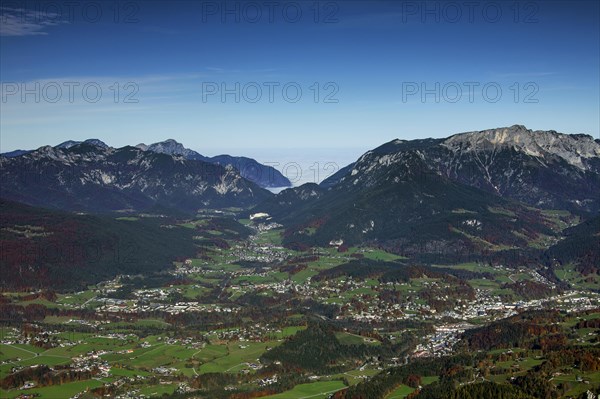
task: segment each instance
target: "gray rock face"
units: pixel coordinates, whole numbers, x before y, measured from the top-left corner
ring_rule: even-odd
[[[458,182],[490,192],[505,198],[517,200],[533,206],[548,209],[565,209],[576,212],[591,213],[600,212],[600,140],[594,140],[591,136],[562,134],[555,131],[532,131],[519,124],[509,127],[457,134],[446,139],[394,140],[364,154],[355,163],[328,179],[322,187],[332,187],[351,179],[355,185],[372,184],[375,173],[395,164],[403,164],[408,153],[420,157],[438,174]]]
[[[207,158],[194,151],[190,149],[185,148],[182,144],[172,139],[169,139],[162,142],[155,143],[148,146],[145,150],[157,153],[161,153],[165,154],[172,155],[182,156],[187,159],[206,160]]]
[[[511,149],[542,160],[557,157],[582,170],[592,170],[591,166],[587,160],[600,157],[600,144],[588,135],[569,135],[558,133],[554,131],[532,131],[521,125],[514,125],[510,127],[458,134],[445,140],[441,145],[456,153],[481,153],[498,151],[504,149]]]
[[[458,134],[443,141],[440,145],[445,151],[440,151],[432,159],[440,172],[463,183],[483,189],[504,197],[518,200],[537,207],[549,209],[565,209],[576,212],[586,212],[597,213],[600,209],[600,143],[587,135],[571,135],[558,133],[554,131],[532,131],[520,125],[510,127]]]
[[[105,149],[110,147],[107,144],[102,141],[98,139],[88,139],[84,141],[77,141],[69,140],[57,145],[56,148],[60,148],[67,149],[72,147],[83,143],[96,146]]]

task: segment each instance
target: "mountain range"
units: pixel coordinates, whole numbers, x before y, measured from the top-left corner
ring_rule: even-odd
[[[35,245],[19,230],[31,225],[34,232],[41,227],[52,232],[32,240],[44,240],[52,247],[80,236],[115,243],[125,240],[129,234],[139,234],[114,223],[114,213],[145,213],[187,217],[205,209],[234,209],[241,218],[257,214],[284,225],[283,242],[286,247],[302,250],[315,246],[333,246],[341,250],[346,246],[368,244],[425,263],[475,260],[517,264],[534,263],[549,268],[556,264],[571,264],[583,272],[597,271],[597,261],[600,254],[600,141],[586,135],[570,135],[549,131],[531,131],[519,125],[509,127],[457,134],[444,139],[393,140],[363,154],[359,159],[320,184],[309,183],[274,194],[246,178],[233,164],[238,158],[206,158],[173,140],[152,144],[113,148],[98,140],[74,141],[0,157],[0,195],[4,214],[2,235],[16,248],[10,261],[11,278],[25,283],[29,275],[18,267],[22,245]],[[162,223],[148,223],[151,233],[139,235],[144,240],[135,245],[153,247],[153,233],[161,237]],[[68,281],[68,260],[58,265],[47,265],[45,272],[62,269],[61,281]],[[82,219],[72,212],[101,214]],[[185,234],[186,246],[181,250],[190,251],[189,237]],[[164,239],[177,241],[177,234]],[[145,257],[136,267],[144,267]],[[38,208],[56,208],[51,211]]]
[[[276,169],[270,166],[264,165],[251,158],[245,157],[238,157],[224,154],[213,157],[206,157],[193,150],[186,148],[180,143],[172,139],[167,140],[148,145],[141,143],[135,146],[141,150],[183,157],[188,160],[196,160],[226,166],[230,165],[237,169],[244,178],[251,181],[264,188],[274,188],[291,187],[291,182]],[[84,141],[69,140],[55,146],[54,148],[67,149],[79,144],[89,144],[106,149],[110,147],[99,139],[88,139]],[[16,151],[7,152],[0,155],[6,158],[12,158],[33,152],[33,150],[14,150]]]
[[[571,135],[548,131],[532,131],[519,124],[509,127],[457,134],[444,139],[393,140],[363,154],[360,158],[320,184],[307,184],[285,190],[276,195],[258,186],[290,184],[273,169],[248,158],[224,156],[207,158],[173,140],[148,145],[142,144],[115,149],[98,140],[69,141],[54,147],[47,146],[15,156],[0,156],[0,177],[2,198],[39,206],[86,212],[109,212],[118,211],[141,212],[153,209],[169,209],[191,213],[203,208],[221,209],[228,207],[251,209],[246,213],[265,213],[286,226],[286,243],[318,244],[375,242],[402,250],[406,254],[429,250],[444,253],[523,247],[530,241],[553,236],[553,224],[545,215],[544,210],[565,210],[585,220],[600,213],[600,141],[587,135]]]
[[[285,241],[289,245],[303,245],[354,244],[364,242],[379,243],[407,256],[418,253],[452,254],[527,247],[530,242],[555,235],[553,223],[540,209],[563,209],[586,218],[598,213],[600,209],[600,141],[586,135],[568,135],[555,132],[530,131],[519,124],[510,127],[458,134],[445,139],[394,140],[366,153],[353,163],[317,186],[312,184],[285,190],[255,207],[252,212],[267,214],[287,227]]]
[[[46,146],[16,157],[0,157],[0,197],[36,206],[49,207],[72,211],[97,212],[111,212],[118,211],[141,212],[160,208],[192,213],[201,208],[247,207],[258,203],[272,195],[269,191],[242,177],[237,169],[230,165],[222,165],[196,160],[189,160],[181,156],[142,150],[138,148],[129,146],[117,149],[96,143],[88,142],[63,144],[55,147]]]
[[[509,127],[457,134],[445,139],[431,139],[406,141],[396,139],[364,154],[357,162],[341,170],[322,183],[322,187],[332,187],[349,176],[353,176],[361,170],[355,166],[376,162],[392,163],[399,154],[410,152],[418,153],[435,173],[457,182],[481,189],[499,196],[516,200],[543,209],[567,209],[578,213],[583,212],[596,213],[600,211],[600,140],[582,134],[576,135],[561,134],[554,131],[532,131],[521,125],[514,125]],[[366,179],[368,175],[358,179]]]

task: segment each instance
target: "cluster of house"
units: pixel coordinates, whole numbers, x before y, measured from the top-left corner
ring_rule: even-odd
[[[240,309],[233,305],[224,306],[217,304],[201,304],[195,301],[170,303],[148,303],[144,304],[139,301],[124,300],[111,298],[99,298],[98,301],[104,304],[96,307],[96,312],[100,313],[109,312],[135,313],[152,312],[163,312],[173,314],[178,314],[187,312],[228,313],[235,313]]]

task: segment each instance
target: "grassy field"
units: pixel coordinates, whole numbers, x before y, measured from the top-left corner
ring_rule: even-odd
[[[572,373],[554,377],[555,383],[567,382],[575,386],[566,393],[571,396],[576,397],[580,395],[590,389],[590,385],[585,383],[584,381],[587,381],[597,386],[600,381],[600,371],[596,372],[586,373]],[[583,381],[577,381],[577,375],[581,376]]]
[[[68,383],[60,385],[29,389],[25,391],[17,390],[5,391],[0,389],[0,394],[2,398],[10,399],[15,398],[24,393],[31,394],[38,394],[40,399],[48,399],[69,398],[80,392],[102,386],[102,382],[95,380],[86,380],[84,381],[80,381]]]
[[[337,379],[346,378],[350,385],[354,385],[364,381],[368,378],[378,374],[381,370],[366,368],[362,370],[357,369],[334,375],[331,376],[332,379]]]
[[[272,347],[279,344],[275,342],[257,343],[253,342],[232,342],[220,349],[222,356],[216,356],[211,360],[201,365],[198,371],[200,373],[223,372],[238,372],[244,369],[251,369],[248,364],[257,363],[259,358],[267,349],[267,347]]]
[[[59,294],[57,298],[57,303],[61,304],[72,305],[76,305],[78,306],[83,304],[87,301],[95,297],[96,293],[92,289],[75,293],[63,294]]]
[[[331,393],[335,392],[344,388],[346,386],[340,381],[324,381],[318,382],[298,385],[291,390],[275,395],[264,397],[271,399],[294,399],[315,398],[313,399],[326,398]]]
[[[484,264],[473,262],[469,262],[465,263],[448,265],[431,265],[437,267],[443,267],[448,268],[459,269],[476,272],[486,272],[496,274],[499,272],[492,267]]]
[[[260,234],[257,240],[257,244],[270,244],[280,246],[282,243],[282,238],[281,233],[284,231],[280,229],[273,229],[267,231]]]
[[[269,338],[274,339],[283,339],[294,335],[298,332],[307,328],[304,326],[288,326],[290,327],[286,327],[282,328],[280,332],[279,331],[274,333],[269,336]]]
[[[585,276],[578,272],[572,264],[568,264],[554,270],[558,278],[571,284],[574,288],[581,289],[597,289],[600,284],[600,276],[597,274],[592,274]]]
[[[40,365],[42,364],[50,366],[68,364],[71,362],[71,358],[58,353],[52,349],[48,350],[29,345],[17,344],[12,345],[0,344],[0,361],[8,361],[7,363],[0,366],[0,375],[4,376],[10,373],[11,368],[17,365],[25,366]]]
[[[17,357],[24,359],[32,357],[37,353],[37,354],[41,353],[45,351],[45,349],[30,345],[18,344],[8,345],[4,344],[0,344],[0,351],[4,359],[13,359]]]
[[[387,399],[403,399],[415,390],[403,384],[398,387],[385,398]],[[438,377],[423,377],[421,382],[423,386],[428,385],[438,380]]]
[[[108,355],[102,357],[109,361],[119,361],[119,363],[132,368],[144,368],[149,369],[162,366],[170,366],[175,363],[190,359],[197,350],[179,345],[170,345],[163,343],[159,343],[148,348],[135,349],[132,353],[125,356],[120,354]]]
[[[127,217],[119,217],[114,220],[123,221],[138,221],[139,219],[138,217],[134,217],[131,216]]]
[[[401,259],[405,259],[407,258],[377,249],[372,249],[374,250],[366,250],[363,254],[366,258],[374,260],[385,261],[392,261]]]
[[[556,229],[562,230],[568,227],[573,226],[580,223],[580,217],[572,214],[568,211],[562,210],[542,210],[541,213],[549,220],[555,224]]]
[[[139,393],[151,397],[160,397],[164,395],[164,394],[169,395],[173,394],[178,385],[175,384],[164,384],[160,385],[153,385],[141,388]]]
[[[405,385],[400,385],[400,386],[387,396],[386,399],[402,399],[409,395],[410,393],[414,392],[415,389],[407,386]]]

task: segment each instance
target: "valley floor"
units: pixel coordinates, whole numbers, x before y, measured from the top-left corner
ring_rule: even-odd
[[[544,378],[544,389],[552,389],[557,397],[575,397],[600,388],[599,340],[600,318],[600,296],[583,285],[564,290],[534,270],[470,263],[413,268],[400,257],[375,248],[355,247],[342,251],[335,247],[299,252],[282,247],[280,225],[242,222],[254,230],[248,238],[236,237],[223,230],[200,233],[198,257],[179,260],[170,271],[146,276],[119,276],[76,292],[5,292],[1,295],[4,312],[0,341],[1,397],[82,398],[106,395],[119,398],[171,397],[234,397],[303,398],[352,397],[353,392],[377,392],[378,397],[401,399],[450,381],[454,389],[488,381],[517,387],[521,378]],[[428,365],[424,373],[416,366],[413,378],[403,374],[414,365]],[[183,227],[197,229],[206,223],[201,220],[186,222]],[[563,274],[575,283],[578,277],[567,265]],[[370,268],[358,270],[355,262],[367,264]],[[223,237],[217,246],[209,239]],[[470,356],[468,361],[456,360],[463,355]],[[441,360],[451,366],[438,366]],[[566,356],[571,361],[556,360]]]

